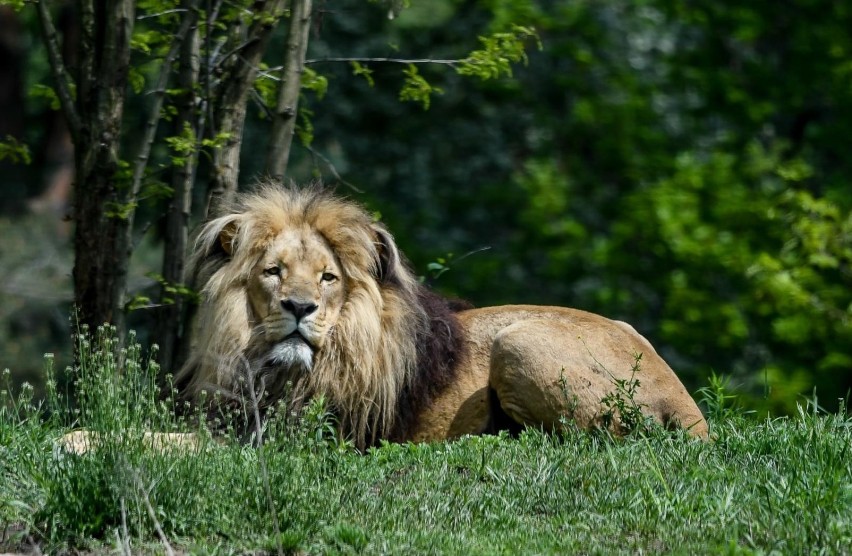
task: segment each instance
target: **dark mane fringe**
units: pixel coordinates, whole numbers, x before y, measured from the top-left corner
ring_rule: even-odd
[[[393,428],[386,437],[392,441],[402,441],[410,437],[418,425],[418,417],[453,380],[457,374],[459,361],[465,356],[466,348],[462,327],[456,315],[458,311],[472,307],[465,301],[445,298],[422,285],[417,292],[418,302],[424,310],[429,320],[429,330],[425,335],[417,338],[417,367],[415,375],[399,394],[397,412]]]

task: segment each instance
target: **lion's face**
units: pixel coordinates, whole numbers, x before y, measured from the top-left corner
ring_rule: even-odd
[[[277,236],[252,269],[247,285],[248,298],[261,335],[269,345],[269,363],[291,368],[300,367],[305,370],[311,370],[314,354],[321,350],[340,315],[345,299],[345,284],[339,261],[325,239],[314,230],[307,228],[286,229]]]

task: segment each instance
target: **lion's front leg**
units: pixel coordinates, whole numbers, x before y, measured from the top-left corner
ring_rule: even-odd
[[[84,429],[70,432],[65,434],[57,441],[57,445],[67,452],[82,455],[97,450],[107,442],[118,443],[121,433],[102,433]],[[166,433],[145,431],[141,437],[141,445],[147,449],[151,449],[158,452],[166,452],[170,450],[187,451],[197,451],[201,446],[201,439],[194,433]]]

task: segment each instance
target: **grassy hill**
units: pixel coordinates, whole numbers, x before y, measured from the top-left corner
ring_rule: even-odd
[[[120,353],[106,340],[92,346],[87,368],[74,374],[78,400],[73,407],[53,390],[46,403],[35,408],[26,391],[13,394],[3,385],[0,402],[0,551],[131,553],[185,552],[206,554],[285,553],[446,554],[667,553],[849,553],[852,549],[852,417],[820,413],[811,402],[794,417],[753,419],[724,406],[724,394],[717,389],[704,392],[715,442],[703,442],[651,428],[622,439],[567,428],[554,436],[530,429],[514,439],[506,435],[463,438],[453,442],[429,444],[388,444],[360,454],[335,438],[321,404],[313,404],[298,425],[281,418],[268,422],[260,449],[236,439],[234,433],[215,439],[202,429],[193,448],[153,450],[145,439],[143,429],[177,430],[190,425],[174,418],[169,403],[159,402],[152,378],[157,366],[142,362],[137,346]],[[56,442],[72,423],[102,432],[99,447],[82,456],[65,451]]]

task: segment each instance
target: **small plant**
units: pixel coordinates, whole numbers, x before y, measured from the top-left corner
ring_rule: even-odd
[[[143,356],[141,346],[136,339],[135,332],[131,331],[126,342],[123,346],[117,337],[115,326],[99,326],[93,337],[83,325],[75,336],[77,359],[77,365],[65,370],[74,388],[73,425],[101,432],[157,430],[173,425],[173,408],[159,402],[160,389],[155,381],[160,368],[156,362],[157,346],[153,345],[147,358]],[[72,405],[71,400],[63,400],[49,390],[50,411],[60,414]]]
[[[156,345],[146,357],[133,332],[124,342],[119,341],[114,327],[102,326],[92,336],[83,325],[75,336],[77,363],[66,370],[66,382],[73,392],[63,395],[58,391],[52,357],[46,356],[48,426],[60,434],[70,428],[82,428],[80,445],[69,452],[59,446],[69,446],[54,437],[52,450],[37,449],[28,455],[43,497],[28,521],[50,548],[63,551],[69,546],[85,545],[92,538],[105,538],[115,532],[123,544],[129,542],[128,536],[145,537],[155,530],[164,546],[166,542],[162,529],[153,487],[168,461],[153,451],[149,432],[173,431],[180,428],[171,399],[161,400],[156,378],[160,369],[155,361]],[[88,450],[84,457],[71,453],[79,449]]]
[[[328,410],[324,397],[320,396],[310,400],[303,410],[301,419],[294,433],[297,438],[302,438],[311,451],[323,451],[327,448],[334,448],[345,450],[352,445],[342,439],[339,432],[334,414]]]
[[[333,545],[343,553],[352,552],[359,553],[363,551],[368,544],[369,540],[367,533],[358,526],[347,524],[340,524],[329,531],[329,535]]]
[[[571,392],[565,373],[564,366],[560,371],[558,382],[565,406],[565,412],[559,418],[560,425],[564,429],[574,426],[575,413],[579,405],[579,399],[575,392]]]
[[[601,418],[605,429],[615,428],[619,432],[626,435],[647,433],[653,426],[653,420],[642,412],[644,405],[636,401],[636,395],[641,384],[637,376],[641,369],[642,354],[638,353],[634,355],[634,362],[631,369],[630,377],[625,379],[619,379],[610,373],[610,380],[615,389],[601,399],[601,404],[606,408]]]
[[[451,252],[442,257],[438,257],[433,261],[427,264],[427,269],[432,280],[436,280],[449,270],[451,270],[451,263],[456,263],[468,257],[490,249],[490,246],[484,246],[470,251],[454,259],[454,254]],[[421,282],[425,281],[425,277],[421,276]]]
[[[740,405],[738,396],[731,393],[730,377],[722,375],[718,375],[713,371],[708,380],[708,385],[698,389],[697,394],[699,398],[699,402],[705,407],[706,415],[711,421],[724,421],[738,415],[742,415],[744,411]]]

